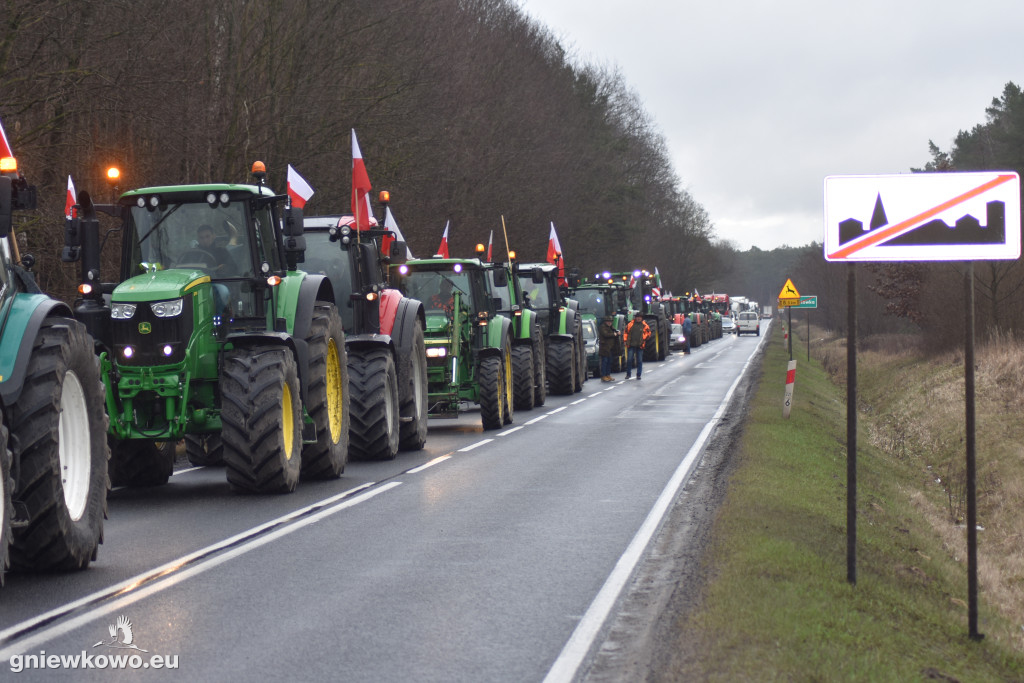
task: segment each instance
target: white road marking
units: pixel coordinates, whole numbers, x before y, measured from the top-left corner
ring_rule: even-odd
[[[523,429],[523,425],[519,425],[497,434],[497,436],[501,437],[515,432],[519,430]]]
[[[495,439],[485,439],[480,441],[460,449],[458,449],[458,452],[467,452],[484,445],[493,441]]]
[[[546,413],[545,415],[541,415],[528,421],[524,424],[524,426],[533,424],[547,418],[548,416]]]
[[[570,405],[576,405],[583,402],[587,400],[587,398],[581,398],[571,403]]]
[[[548,415],[552,415],[562,411],[566,409],[567,407],[568,406],[563,406],[558,408],[557,408],[546,413]]]
[[[451,455],[444,455],[438,457],[419,466],[406,471],[405,474],[414,474],[422,471],[451,458]]]

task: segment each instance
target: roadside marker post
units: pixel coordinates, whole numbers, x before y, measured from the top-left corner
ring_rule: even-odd
[[[826,260],[848,262],[848,317],[847,370],[848,582],[856,584],[856,417],[856,261],[964,261],[964,287],[966,318],[964,349],[965,377],[966,480],[968,575],[968,615],[970,639],[981,640],[984,636],[978,631],[975,400],[974,260],[1017,260],[1021,254],[1021,222],[1020,177],[1016,172],[992,171],[973,173],[929,173],[865,176],[828,176],[824,182],[825,225],[824,254]]]

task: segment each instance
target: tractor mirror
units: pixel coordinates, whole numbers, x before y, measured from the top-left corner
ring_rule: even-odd
[[[544,276],[543,269],[539,267],[533,267],[531,275],[531,280],[533,283],[540,284],[544,282]]]
[[[13,192],[12,179],[8,177],[0,177],[0,238],[6,238],[10,232],[12,225],[12,198]]]
[[[391,264],[401,264],[406,262],[407,248],[407,243],[399,240],[394,240],[391,242],[388,256]]]
[[[581,282],[581,276],[578,269],[574,268],[569,272],[567,279],[570,288],[576,288],[580,286]]]
[[[499,268],[494,271],[494,275],[493,279],[496,287],[501,287],[503,288],[508,286],[508,281],[507,274],[504,268]]]
[[[299,237],[303,235],[303,209],[293,206],[285,209],[284,224],[284,235],[287,237]]]

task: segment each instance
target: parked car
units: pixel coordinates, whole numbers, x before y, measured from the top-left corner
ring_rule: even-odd
[[[669,345],[670,350],[678,350],[685,349],[686,344],[682,324],[678,323],[673,323],[670,328]]]
[[[583,326],[582,333],[585,345],[588,371],[595,378],[600,376],[600,359],[598,353],[598,345],[597,324],[595,320],[585,319],[582,322]]]
[[[732,334],[736,332],[736,324],[732,317],[723,314],[721,321],[722,321],[722,334]]]
[[[760,332],[760,322],[758,314],[753,311],[744,311],[739,314],[737,325],[737,335],[741,335],[745,333],[752,333],[759,336]]]

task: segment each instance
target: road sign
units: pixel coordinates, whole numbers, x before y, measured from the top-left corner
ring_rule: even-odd
[[[1018,259],[1021,253],[1020,177],[1014,172],[982,172],[978,173],[930,173],[865,176],[830,176],[825,179],[825,259],[831,261],[953,261]]]
[[[799,303],[795,305],[790,306],[790,308],[797,309],[817,309],[817,295],[812,296],[803,296],[799,297]]]
[[[791,279],[787,278],[785,285],[782,288],[778,297],[778,306],[781,307],[793,306],[799,304],[799,293]]]

